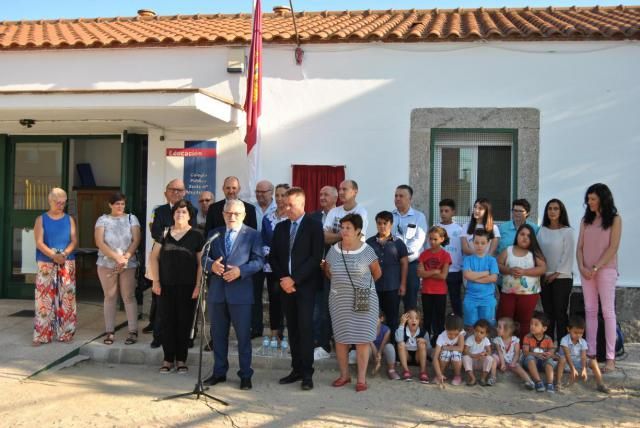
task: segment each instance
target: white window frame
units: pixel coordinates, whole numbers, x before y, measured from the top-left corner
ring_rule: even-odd
[[[517,146],[517,138],[512,132],[508,132],[492,130],[473,130],[459,129],[453,130],[442,129],[438,130],[432,130],[435,132],[433,140],[433,162],[432,166],[434,173],[432,177],[432,189],[431,218],[434,219],[434,225],[439,219],[439,202],[441,199],[441,186],[435,185],[441,181],[439,177],[436,181],[435,173],[436,169],[442,172],[442,148],[468,148],[472,149],[471,190],[469,206],[472,206],[477,197],[478,171],[478,147],[485,146],[491,147],[506,146],[511,148],[510,173],[510,188],[508,192],[511,204],[513,200],[513,192],[516,182],[516,169],[514,163]],[[438,137],[444,134],[500,134],[509,135],[511,141],[473,142],[475,141],[438,141]],[[454,221],[461,225],[471,220],[469,215],[459,215],[457,209],[454,217]],[[460,201],[456,201],[457,208],[460,206]],[[441,167],[439,169],[435,168],[437,164]],[[495,221],[499,224],[503,221]]]

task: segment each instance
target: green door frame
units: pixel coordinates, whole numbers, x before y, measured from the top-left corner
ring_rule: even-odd
[[[6,182],[8,174],[7,168],[8,164],[7,160],[9,151],[8,135],[4,134],[0,134],[0,165],[3,169],[3,171],[0,175],[0,191],[2,191],[6,194]],[[5,247],[7,244],[5,226],[0,226],[0,230],[2,231],[2,236],[6,239],[2,239],[0,243],[0,297],[6,297],[7,293],[7,283],[5,279],[4,267],[5,261]],[[0,197],[0,225],[6,225],[5,219],[6,215],[6,209],[5,198]]]
[[[15,165],[16,145],[23,143],[53,142],[62,144],[62,170],[61,185],[63,189],[68,189],[69,136],[39,136],[11,136],[6,138],[5,163],[4,196],[3,200],[4,206],[2,211],[4,216],[3,227],[3,234],[4,238],[2,244],[3,248],[1,262],[3,267],[2,284],[2,297],[25,299],[33,298],[33,287],[29,287],[23,282],[16,281],[11,278],[12,266],[12,239],[7,239],[13,236],[13,228],[17,225],[22,226],[33,225],[37,216],[41,214],[41,210],[13,210],[13,203],[15,180]]]
[[[146,178],[140,174],[143,165],[146,172],[146,149],[147,135],[139,134],[125,134],[121,135],[57,135],[51,136],[43,135],[31,136],[25,135],[11,136],[4,134],[0,134],[0,166],[4,166],[4,172],[0,174],[0,190],[4,190],[4,197],[0,197],[0,222],[4,237],[12,236],[12,227],[16,216],[28,216],[31,224],[40,213],[26,210],[13,210],[13,198],[15,163],[15,144],[30,142],[61,142],[63,146],[62,187],[69,192],[69,143],[72,138],[85,139],[122,139],[121,180],[121,190],[127,195],[129,208],[139,219],[143,226],[146,221]],[[24,283],[11,280],[11,264],[12,240],[5,238],[0,244],[0,298],[33,298],[33,288],[25,287]]]

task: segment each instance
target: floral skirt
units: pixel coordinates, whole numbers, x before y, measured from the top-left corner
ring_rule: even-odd
[[[66,342],[71,341],[75,333],[77,320],[76,305],[75,260],[67,260],[64,265],[46,262],[38,262],[38,272],[36,278],[34,332],[33,343],[47,343],[52,341],[55,335],[59,341]]]

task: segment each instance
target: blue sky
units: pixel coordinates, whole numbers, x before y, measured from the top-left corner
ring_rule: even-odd
[[[4,0],[0,12],[0,21],[29,20],[87,17],[135,16],[138,9],[146,8],[151,9],[160,15],[207,13],[234,13],[251,11],[252,0],[228,0],[224,1],[206,0]],[[441,0],[385,0],[293,0],[294,10],[353,10],[370,9],[453,8],[457,7],[472,8],[483,6],[488,8],[505,6],[518,7],[529,6],[534,7],[559,6],[593,6],[597,4],[602,6],[624,4],[629,5],[640,4],[640,0],[628,2],[623,0],[573,0],[569,1],[553,0],[457,0],[453,1]],[[274,5],[287,5],[289,0],[263,0],[263,11],[270,11]]]

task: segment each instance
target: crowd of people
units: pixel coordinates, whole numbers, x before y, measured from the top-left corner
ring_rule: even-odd
[[[262,180],[255,187],[256,205],[240,200],[240,181],[228,176],[221,187],[225,197],[216,203],[212,192],[199,194],[199,210],[187,200],[183,180],[172,180],[165,188],[166,204],[156,208],[151,226],[152,245],[148,273],[154,291],[149,325],[142,330],[155,336],[150,346],[163,348],[164,356],[160,372],[188,373],[187,358],[196,300],[206,274],[208,318],[211,324],[209,349],[214,353],[214,368],[204,384],[213,385],[227,381],[230,326],[234,328],[238,346],[240,388],[252,389],[252,339],[263,335],[262,291],[268,290],[270,339],[280,344],[288,333],[291,355],[291,373],[279,380],[282,385],[301,381],[302,390],[313,390],[314,361],[335,352],[340,374],[332,385],[339,388],[351,382],[350,358],[357,364],[355,391],[366,391],[369,362],[376,374],[384,363],[388,379],[412,381],[411,364],[419,367],[418,381],[443,385],[450,376],[452,385],[468,384],[495,385],[498,372],[513,371],[530,390],[555,392],[566,372],[571,382],[586,377],[590,367],[600,391],[607,392],[595,355],[599,305],[603,310],[606,344],[606,371],[615,370],[617,253],[621,234],[621,219],[608,186],[598,183],[588,187],[584,197],[585,208],[576,244],[565,205],[555,198],[545,205],[541,227],[528,219],[531,207],[526,199],[513,200],[510,220],[496,224],[489,199],[476,199],[468,223],[456,224],[456,201],[447,198],[439,202],[440,218],[429,228],[426,215],[412,206],[413,190],[408,184],[395,188],[394,209],[375,214],[376,234],[366,238],[368,212],[357,200],[358,186],[354,180],[344,180],[338,187],[326,186],[319,191],[319,211],[306,213],[304,189]],[[71,341],[76,325],[74,250],[77,244],[74,219],[65,213],[66,193],[56,187],[49,195],[50,209],[35,221],[38,268],[34,346],[54,340]],[[128,320],[127,346],[138,341],[137,308],[134,294],[141,226],[135,215],[125,213],[126,196],[116,191],[109,201],[110,213],[100,217],[95,226],[98,273],[104,292],[105,345],[116,341],[114,323],[118,291],[122,297]],[[575,261],[581,278],[586,318],[568,314]],[[540,299],[544,311],[536,311]]]

